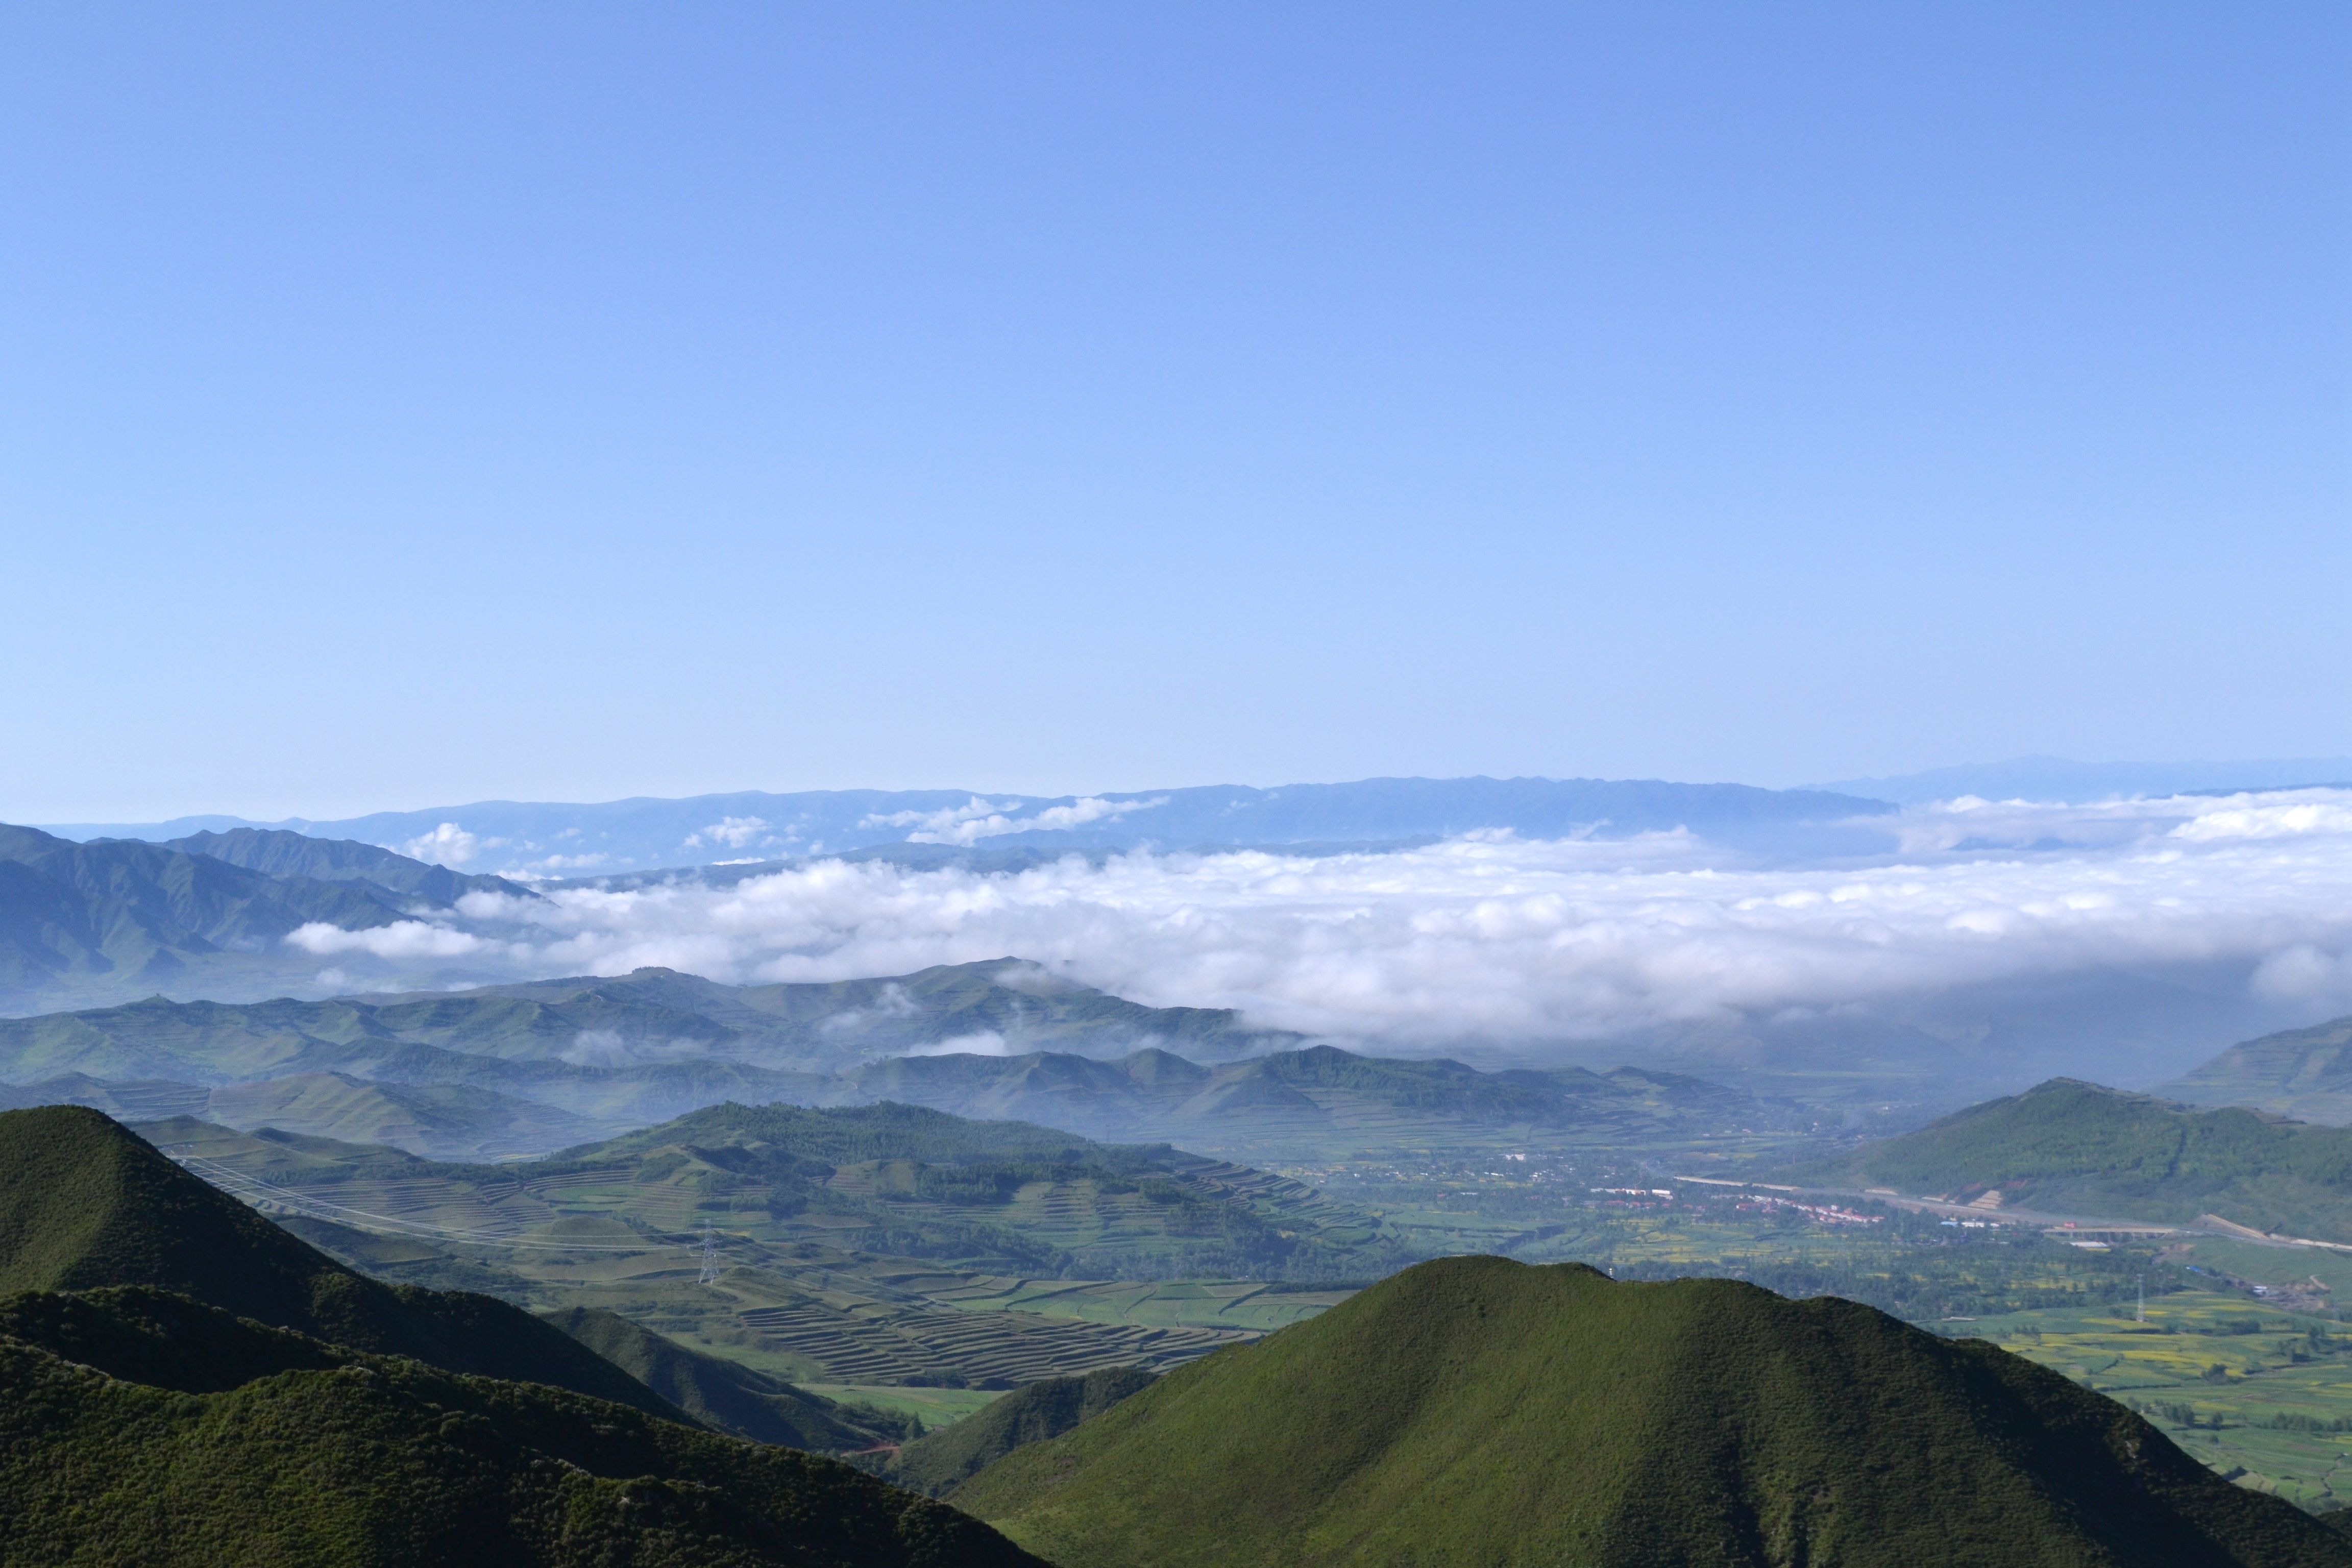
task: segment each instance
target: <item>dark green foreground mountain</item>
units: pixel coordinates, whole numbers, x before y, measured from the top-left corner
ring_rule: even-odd
[[[2352,1545],[2291,1505],[2226,1484],[2127,1409],[1993,1346],[1941,1340],[1865,1307],[1829,1298],[1795,1302],[1732,1280],[1616,1283],[1589,1268],[1466,1258],[1421,1265],[1365,1291],[1318,1318],[1183,1368],[1059,1438],[1019,1449],[952,1493],[952,1500],[1063,1568],[1557,1564],[1569,1568],[1775,1568],[1833,1563],[1847,1568],[2315,1568],[2352,1563]]]
[[[1139,1367],[1109,1367],[1085,1375],[1042,1380],[1009,1393],[963,1421],[906,1445],[876,1471],[898,1486],[933,1497],[945,1496],[983,1468],[1024,1446],[1058,1436],[1155,1383],[1155,1374]]]
[[[2004,1206],[2182,1224],[2208,1213],[2262,1231],[2352,1242],[2352,1130],[2315,1126],[2247,1109],[2205,1110],[2061,1078],[2018,1095],[1975,1105],[1909,1134],[1871,1144],[1843,1158],[1788,1168],[1781,1179],[1832,1184],[1891,1187],[1907,1194],[1943,1195],[1963,1203],[1997,1191]]]
[[[408,1359],[362,1354],[151,1289],[105,1289],[75,1296],[35,1291],[0,1304],[0,1563],[178,1564],[481,1564],[488,1568],[1034,1568],[1034,1561],[964,1514],[887,1487],[835,1460],[722,1437],[552,1387],[446,1373]]]
[[[840,1462],[711,1433],[562,1331],[489,1298],[388,1287],[355,1275],[198,1180],[93,1111],[57,1108],[0,1115],[0,1564],[513,1564],[531,1568],[753,1564],[814,1568],[932,1568],[1032,1562],[968,1517],[887,1487]],[[597,1314],[567,1326],[630,1357],[719,1415],[822,1425],[834,1408],[748,1377],[716,1388],[696,1356]]]
[[[0,1112],[0,1291],[74,1291],[121,1286],[155,1286],[260,1322],[363,1351],[414,1358],[450,1371],[552,1384],[665,1416],[680,1414],[643,1384],[560,1330],[490,1296],[387,1285],[355,1273],[167,1160],[146,1142],[97,1112],[70,1106]]]

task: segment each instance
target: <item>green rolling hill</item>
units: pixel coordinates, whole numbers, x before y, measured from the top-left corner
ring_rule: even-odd
[[[367,1352],[413,1358],[451,1371],[548,1384],[664,1415],[679,1414],[646,1386],[562,1331],[490,1296],[387,1285],[356,1273],[164,1158],[143,1141],[94,1110],[53,1107],[0,1113],[0,1292],[144,1286],[173,1291],[242,1317]]]
[[[1184,1367],[1054,1440],[1021,1447],[956,1489],[951,1500],[1063,1568],[1535,1563],[1577,1568],[1759,1568],[1832,1563],[1850,1568],[2250,1568],[2352,1564],[2352,1545],[2289,1504],[2229,1486],[2126,1408],[1992,1346],[1938,1338],[1834,1298],[1794,1302],[1731,1280],[1616,1283],[1588,1268],[1461,1258],[1412,1268],[1303,1324]]]
[[[0,1298],[0,1561],[204,1568],[303,1563],[481,1564],[485,1568],[1036,1568],[1033,1560],[963,1513],[889,1488],[835,1460],[710,1434],[556,1387],[451,1373],[410,1359],[366,1353],[241,1318],[167,1291],[134,1289]]]
[[[697,1351],[744,1362],[792,1384],[1000,1388],[1120,1364],[1170,1365],[1318,1310],[1353,1284],[1417,1257],[1381,1219],[1285,1177],[1162,1146],[1107,1145],[1028,1124],[973,1121],[916,1107],[816,1109],[727,1106],[542,1161],[458,1164],[276,1131],[245,1134],[184,1118],[141,1125],[141,1132],[224,1189],[264,1206],[352,1265],[427,1286],[491,1292],[538,1310],[603,1308]],[[716,1278],[702,1278],[705,1229],[715,1252]]]
[[[926,1108],[887,1104],[835,1108],[718,1106],[539,1163],[537,1180],[566,1184],[567,1202],[580,1205],[609,1192],[609,1211],[654,1227],[677,1230],[703,1216],[769,1246],[799,1237],[1016,1273],[1054,1273],[1086,1278],[1363,1278],[1405,1260],[1379,1220],[1291,1182],[1167,1147],[1100,1143],[1033,1123],[965,1119]]]
[[[2240,1105],[2334,1126],[2352,1125],[2352,1017],[2344,1017],[2310,1027],[2276,1033],[2234,1046],[2180,1078],[2159,1087],[2158,1092],[2177,1100],[2210,1106]]]
[[[2207,1213],[2263,1231],[2352,1243],[2352,1131],[2317,1126],[2245,1109],[2207,1110],[2070,1079],[2053,1079],[2022,1094],[1979,1103],[1912,1133],[1866,1145],[1851,1155],[1785,1168],[1779,1180],[1889,1189],[1969,1203],[1996,1191],[2002,1205],[2078,1215],[2181,1224]]]

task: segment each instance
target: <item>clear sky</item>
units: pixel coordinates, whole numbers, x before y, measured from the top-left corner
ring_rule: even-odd
[[[1067,791],[1473,772],[1802,781],[2042,751],[2090,757],[2319,755],[2352,752],[2352,481],[2347,427],[2352,309],[2352,10],[2340,5],[68,5],[0,9],[1,820],[126,820],[198,811],[323,816],[451,801],[864,785]]]

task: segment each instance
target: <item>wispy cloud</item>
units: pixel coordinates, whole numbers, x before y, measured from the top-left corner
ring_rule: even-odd
[[[473,859],[484,846],[475,835],[454,823],[443,822],[431,831],[396,847],[397,852],[414,858],[453,868],[460,867]]]
[[[407,920],[375,928],[347,930],[321,921],[302,925],[286,937],[289,943],[304,952],[320,956],[342,953],[362,953],[386,960],[443,959],[504,952],[502,947],[473,933],[423,921]]]
[[[684,841],[682,847],[696,848],[708,845],[716,847],[741,848],[757,842],[775,842],[770,833],[771,825],[764,819],[757,816],[730,816],[701,828]]]
[[[1906,853],[1870,865],[1757,867],[1679,833],[1613,841],[1523,841],[1495,834],[1403,853],[1307,858],[1268,853],[1116,857],[1096,867],[1076,858],[1011,876],[825,861],[718,889],[688,883],[630,890],[562,889],[535,907],[518,900],[468,901],[467,912],[506,922],[503,939],[471,954],[536,973],[614,973],[655,963],[734,981],[835,980],[1018,953],[1066,977],[1151,1003],[1238,1006],[1266,1026],[1407,1044],[1479,1037],[1506,1041],[1596,1036],[1658,1023],[1874,1000],[1969,984],[2120,966],[2239,962],[2263,997],[2317,1005],[2352,1005],[2352,791],[2307,791],[2087,808],[1956,803],[1906,816]],[[396,928],[299,939],[313,952],[389,951]]]
[[[1067,805],[1050,806],[1024,818],[1008,815],[1020,809],[1016,802],[998,805],[976,796],[964,805],[929,812],[909,811],[872,816],[861,820],[860,826],[910,826],[909,843],[968,846],[982,839],[1019,832],[1064,830],[1166,805],[1168,796],[1117,802],[1099,797],[1081,797]]]

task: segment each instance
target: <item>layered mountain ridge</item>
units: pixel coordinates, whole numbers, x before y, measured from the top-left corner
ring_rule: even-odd
[[[1843,793],[1668,781],[1470,777],[1453,779],[1391,778],[1277,786],[1214,785],[1050,797],[963,790],[756,792],[589,804],[480,802],[327,821],[295,819],[265,825],[218,816],[149,825],[71,825],[56,829],[67,836],[176,839],[195,832],[262,827],[459,854],[480,870],[562,876],[811,856],[898,845],[1028,848],[1197,848],[1338,843],[1381,847],[1483,830],[1510,830],[1525,837],[1613,836],[1682,828],[1725,841],[1769,840],[1888,812],[1885,802]]]
[[[1147,1007],[1046,976],[1034,965],[1003,960],[840,984],[730,987],[664,969],[413,996],[229,1004],[149,1000],[112,1008],[0,1022],[0,1103],[78,1102],[142,1120],[185,1114],[236,1127],[267,1126],[451,1157],[492,1157],[567,1147],[726,1100],[835,1105],[888,1100],[1050,1124],[1092,1137],[1243,1144],[1432,1127],[1634,1129],[1803,1127],[1811,1113],[1694,1078],[1628,1068],[1480,1069],[1450,1060],[1376,1058],[1248,1027],[1231,1010]]]

